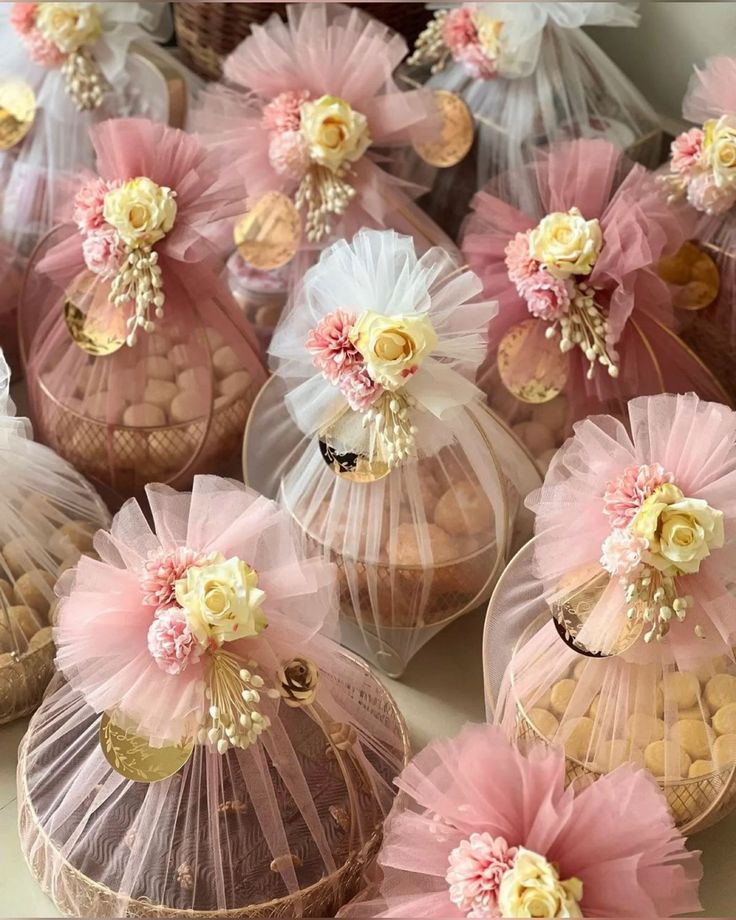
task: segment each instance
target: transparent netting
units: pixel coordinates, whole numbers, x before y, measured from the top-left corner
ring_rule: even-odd
[[[32,721],[19,753],[18,788],[21,844],[31,871],[62,912],[75,916],[211,916],[214,912],[241,917],[330,916],[355,893],[362,869],[380,845],[382,823],[394,797],[391,782],[409,756],[404,725],[394,703],[365,665],[338,648],[329,636],[335,601],[335,573],[322,559],[302,557],[292,525],[283,510],[235,482],[199,476],[189,496],[158,486],[148,488],[153,530],[136,504],[128,502],[98,545],[101,561],[79,568],[67,582],[59,616],[58,664],[61,671]],[[155,611],[141,585],[148,559],[192,560],[196,553],[248,560],[248,569],[256,575],[269,628],[211,647],[177,671],[157,665],[149,632],[166,611]],[[214,723],[205,686],[215,692],[217,667],[233,657],[252,695],[221,703],[218,718],[225,719],[226,706],[261,716],[259,733],[215,742],[195,726]]]
[[[54,586],[60,574],[74,564],[82,553],[91,553],[94,532],[109,523],[109,513],[91,486],[67,463],[45,446],[33,442],[29,420],[15,417],[15,407],[9,397],[10,373],[4,358],[0,354],[0,457],[2,504],[3,512],[0,521],[0,724],[34,711],[53,673],[54,649],[52,631],[56,601]]]
[[[471,151],[459,165],[437,171],[433,178],[417,157],[405,156],[399,175],[433,187],[424,200],[429,214],[455,238],[473,195],[491,179],[498,177],[509,200],[522,209],[533,206],[537,192],[518,169],[531,158],[535,149],[557,141],[583,137],[607,139],[648,168],[659,164],[662,134],[656,114],[641,93],[581,27],[586,25],[635,26],[639,18],[632,5],[620,3],[500,3],[473,4],[477,24],[499,27],[495,57],[487,63],[494,74],[480,78],[462,62],[451,57],[438,73],[431,74],[428,65],[404,68],[404,80],[410,85],[456,93],[467,103],[475,122],[475,139]]]

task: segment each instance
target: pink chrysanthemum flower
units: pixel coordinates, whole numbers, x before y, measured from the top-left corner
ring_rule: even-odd
[[[488,57],[481,46],[477,44],[469,44],[458,50],[454,55],[455,60],[462,65],[473,79],[484,80],[493,78],[497,72],[497,68],[495,62]]]
[[[338,310],[327,315],[309,332],[306,342],[306,348],[312,354],[314,366],[333,384],[337,384],[346,371],[362,363],[362,356],[349,338],[349,334],[356,321],[356,314]]]
[[[298,181],[303,177],[310,165],[310,159],[308,146],[301,134],[298,130],[289,130],[273,134],[269,146],[269,160],[276,173]]]
[[[468,5],[448,11],[442,30],[442,39],[454,57],[458,55],[461,51],[469,46],[478,44],[478,32],[473,17],[475,6]]]
[[[659,485],[673,481],[672,474],[665,471],[659,463],[641,465],[640,467],[627,467],[621,476],[606,485],[603,510],[615,530],[627,528],[646,499]]]
[[[628,530],[616,529],[607,537],[602,546],[601,564],[611,575],[620,576],[629,574],[640,564],[643,554],[648,548],[648,543],[646,539],[637,536]]]
[[[462,840],[449,856],[449,866],[446,877],[450,899],[468,918],[488,918],[497,916],[497,894],[503,875],[513,864],[517,851],[517,847],[510,847],[503,837],[493,837],[488,833],[472,833],[468,839]]]
[[[698,175],[693,176],[688,180],[687,189],[687,201],[697,210],[712,215],[717,215],[723,213],[731,208],[736,200],[736,196],[732,190],[717,187],[712,172],[705,172]]]
[[[35,3],[14,3],[10,15],[10,22],[14,29],[21,35],[25,35],[32,31],[35,27],[35,21],[38,5]]]
[[[548,321],[552,321],[557,319],[568,310],[571,301],[572,283],[567,279],[556,278],[545,270],[540,270],[519,285],[519,292],[525,298],[529,312],[535,317]]]
[[[112,226],[105,225],[97,229],[89,232],[83,241],[82,248],[85,264],[90,271],[103,278],[111,278],[117,273],[126,257],[126,250],[116,230]]]
[[[31,59],[36,63],[50,69],[60,67],[64,61],[66,56],[58,47],[54,42],[48,39],[38,30],[34,28],[23,36],[24,43]]]
[[[158,612],[148,631],[147,642],[149,651],[159,667],[167,673],[173,675],[181,673],[189,663],[195,663],[204,651],[189,629],[184,612],[178,607],[172,607]]]
[[[269,103],[263,109],[262,121],[263,127],[273,132],[299,131],[301,124],[301,105],[310,98],[309,91],[287,91],[279,94]]]
[[[85,233],[101,228],[105,223],[104,214],[104,204],[105,196],[112,186],[101,178],[95,177],[83,185],[76,194],[74,201],[73,219],[81,231]]]
[[[351,408],[356,411],[363,411],[373,404],[378,397],[383,393],[383,387],[371,377],[364,365],[355,365],[340,376],[339,387]]]
[[[212,561],[213,554],[208,554],[186,547],[179,547],[173,552],[162,550],[148,558],[145,564],[141,584],[144,594],[143,603],[158,609],[169,607],[175,600],[175,582],[184,577],[188,568],[207,564]]]
[[[505,262],[510,279],[517,287],[534,275],[539,270],[539,265],[530,255],[528,233],[517,233],[505,248]]]
[[[702,155],[702,150],[704,135],[702,129],[694,127],[676,137],[671,144],[671,159],[670,163],[672,171],[686,177],[699,162]]]

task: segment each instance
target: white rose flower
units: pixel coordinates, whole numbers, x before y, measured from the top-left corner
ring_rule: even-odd
[[[429,319],[423,315],[400,315],[388,316],[371,311],[367,311],[360,315],[348,336],[363,358],[370,377],[388,390],[396,390],[405,385],[409,379],[418,369],[422,361],[437,345],[437,336]]]
[[[267,626],[267,618],[261,609],[266,593],[258,588],[258,575],[251,567],[236,557],[199,567],[193,565],[187,569],[186,576],[175,583],[175,600],[184,610],[189,628],[198,641],[205,646],[213,642],[219,647],[225,642],[258,636]]]
[[[105,195],[103,214],[106,221],[116,229],[122,241],[132,248],[152,245],[161,240],[173,227],[177,211],[177,206],[173,191],[166,187],[161,187],[147,177],[138,177],[128,181],[119,187],[111,190]]]
[[[586,220],[577,208],[573,208],[566,212],[554,212],[544,217],[538,225],[529,235],[529,247],[532,258],[536,261],[543,264],[552,275],[558,278],[565,279],[572,275],[588,275],[592,271],[602,247],[602,235],[598,219]]]
[[[702,499],[687,498],[677,486],[671,483],[665,483],[655,489],[642,505],[632,523],[632,532],[648,541],[648,550],[644,555],[644,560],[666,575],[673,576],[698,572],[702,560],[709,556],[712,550],[722,547],[725,541],[723,513],[712,508]]]
[[[364,115],[352,109],[348,102],[338,97],[325,95],[316,100],[302,103],[300,110],[301,120],[301,132],[307,143],[311,160],[337,173],[345,162],[355,162],[361,158],[371,142],[367,119]]]
[[[715,184],[718,188],[727,188],[736,185],[736,115],[724,115],[717,120],[706,121],[704,128],[703,153],[707,164],[712,171]]]
[[[63,52],[68,54],[79,50],[82,46],[93,44],[102,33],[102,26],[99,11],[95,3],[46,2],[39,5],[35,21],[36,27],[46,39],[51,41]]]
[[[583,884],[577,877],[561,882],[557,869],[542,856],[520,846],[512,867],[506,871],[501,881],[498,894],[498,907],[500,916],[508,918],[577,918],[583,916],[579,904],[583,895]]]

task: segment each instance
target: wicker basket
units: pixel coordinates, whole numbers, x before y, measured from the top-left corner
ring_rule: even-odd
[[[177,41],[186,56],[188,65],[206,79],[217,80],[222,76],[222,60],[249,34],[252,25],[264,22],[272,13],[284,14],[286,4],[269,2],[255,3],[225,2],[176,2],[174,6]],[[420,2],[377,2],[349,4],[363,9],[405,36],[408,42],[412,43],[428,20],[429,14]]]

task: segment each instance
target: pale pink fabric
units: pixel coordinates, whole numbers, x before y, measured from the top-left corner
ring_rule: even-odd
[[[674,826],[665,801],[649,774],[632,766],[622,767],[577,794],[565,783],[565,759],[561,751],[540,746],[522,752],[511,745],[497,727],[467,725],[455,739],[435,741],[415,758],[396,781],[402,793],[388,817],[379,863],[382,876],[368,897],[344,908],[337,916],[367,918],[466,917],[450,899],[446,877],[450,852],[473,833],[502,837],[512,846],[521,846],[540,854],[557,866],[561,880],[577,876],[583,883],[582,911],[586,917],[661,917],[699,910],[698,883],[702,875],[699,853],[686,851],[684,839]]]
[[[700,125],[711,117],[717,119],[725,114],[736,114],[736,58],[724,55],[709,58],[702,70],[696,66],[690,80],[683,102],[683,117],[692,122]]]
[[[608,309],[609,345],[618,357],[620,375],[614,380],[599,366],[591,381],[586,378],[588,362],[578,347],[568,352],[568,396],[573,420],[643,393],[698,391],[703,397],[721,399],[720,389],[696,360],[690,357],[671,333],[673,322],[672,293],[656,273],[657,260],[676,251],[693,227],[684,209],[668,207],[652,173],[627,161],[624,155],[606,140],[584,140],[555,144],[550,150],[538,153],[532,166],[538,204],[533,213],[523,213],[493,194],[493,186],[477,193],[462,239],[462,249],[469,264],[482,279],[485,293],[499,299],[499,312],[490,327],[488,363],[495,364],[497,344],[509,328],[531,317],[526,301],[520,297],[505,265],[505,249],[516,233],[533,229],[546,214],[578,207],[586,219],[599,219],[604,243],[589,282],[602,288],[599,299]],[[529,353],[528,363],[534,363],[534,354]]]

